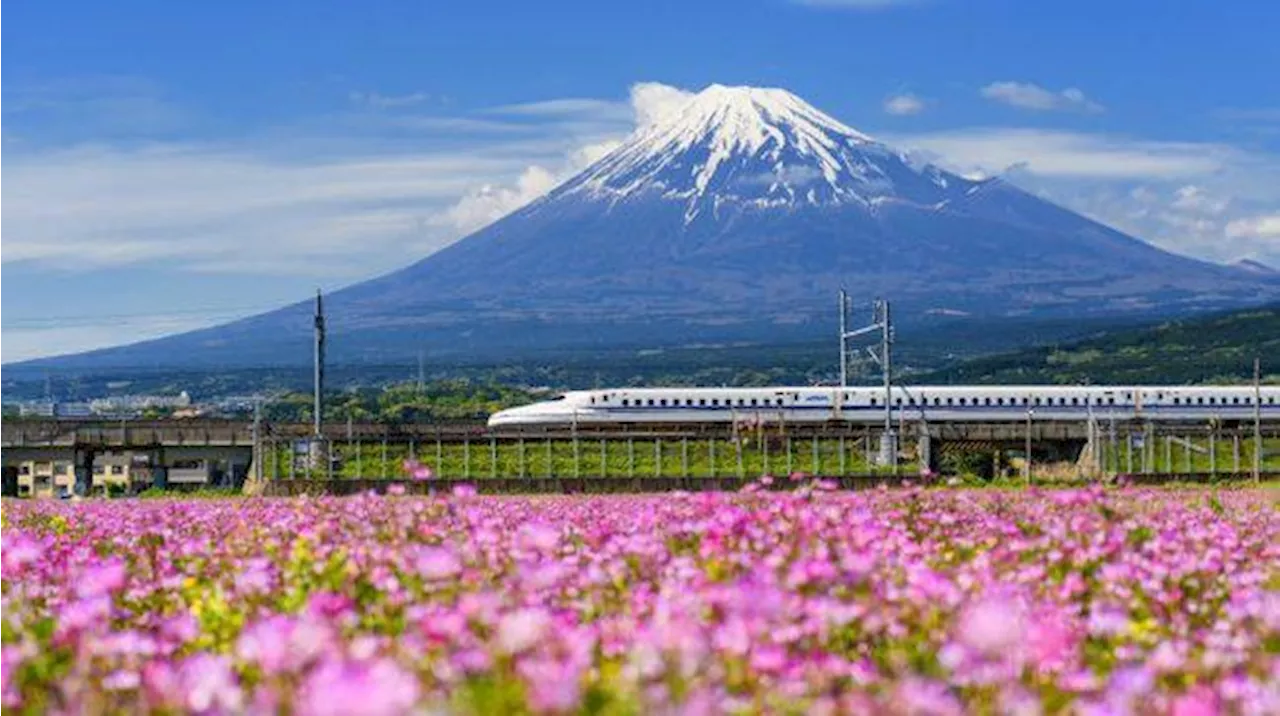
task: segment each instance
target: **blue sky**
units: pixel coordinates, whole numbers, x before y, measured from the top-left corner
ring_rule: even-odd
[[[317,286],[333,289],[416,260],[544,192],[606,150],[635,127],[637,115],[713,83],[782,86],[850,125],[962,172],[1001,172],[1033,191],[1167,248],[1218,262],[1250,257],[1280,266],[1280,42],[1280,4],[1265,2],[946,0],[851,0],[609,3],[381,2],[47,2],[10,6],[3,82],[3,357],[6,361],[118,343],[214,323],[304,298]]]

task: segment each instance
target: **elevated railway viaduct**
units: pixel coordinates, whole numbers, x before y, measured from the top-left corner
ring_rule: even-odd
[[[196,419],[151,421],[7,420],[0,426],[5,495],[16,494],[20,471],[42,462],[71,464],[75,491],[83,494],[95,487],[94,460],[103,455],[128,455],[138,467],[133,480],[164,486],[185,483],[237,486],[253,475],[271,481],[304,478],[401,478],[405,459],[431,466],[439,478],[547,478],[597,476],[663,478],[692,477],[745,479],[762,473],[805,472],[839,477],[872,472],[906,474],[962,469],[989,474],[1022,463],[1028,451],[1034,464],[1073,463],[1078,475],[1172,472],[1223,476],[1251,471],[1252,424],[1048,421],[1017,423],[899,423],[902,464],[891,470],[873,463],[880,427],[841,423],[769,425],[747,429],[725,424],[581,425],[575,428],[489,429],[478,423],[339,423],[324,425],[323,442],[314,441],[311,424]],[[1262,424],[1263,471],[1280,468],[1280,421]],[[203,465],[202,479],[191,479],[182,466]]]

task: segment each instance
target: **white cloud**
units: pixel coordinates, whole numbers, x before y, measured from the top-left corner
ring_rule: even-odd
[[[468,194],[436,218],[435,222],[455,227],[465,234],[489,224],[540,197],[553,188],[558,182],[557,177],[542,166],[530,166],[523,171],[512,186],[505,187],[486,184]]]
[[[195,316],[182,314],[166,315],[160,314],[141,317],[113,317],[93,323],[77,325],[73,321],[63,325],[34,327],[6,326],[4,330],[3,361],[8,362],[89,350],[120,342],[122,334],[138,342],[203,327],[242,316],[235,314]]]
[[[556,168],[550,169],[543,165],[530,165],[510,184],[485,184],[472,190],[435,219],[435,223],[452,227],[463,233],[474,231],[534,201],[620,145],[619,138],[609,138],[581,147],[569,153]],[[660,83],[644,82],[631,86],[629,114],[634,125],[645,127],[679,112],[694,93]],[[594,103],[578,99],[501,107],[497,111],[542,115],[593,114],[598,117],[617,117],[617,104],[606,102]]]
[[[988,175],[1005,171],[1012,167],[1043,176],[1106,179],[1178,178],[1199,176],[1217,171],[1238,158],[1238,152],[1229,146],[1207,143],[1147,141],[1107,135],[1021,128],[980,128],[916,135],[885,136],[886,141],[925,151],[952,169],[964,173],[979,172]]]
[[[585,98],[565,98],[499,106],[486,110],[490,114],[519,115],[537,117],[557,117],[587,115],[597,118],[616,119],[630,121],[633,116],[632,108],[624,102]]]
[[[632,85],[630,92],[631,105],[634,111],[636,124],[643,128],[678,114],[695,93],[657,82],[641,82]]]
[[[1222,263],[1250,257],[1272,265],[1280,264],[1280,239],[1272,232],[1280,201],[1280,158],[1219,143],[1151,141],[1104,134],[1012,128],[982,128],[916,135],[882,136],[889,143],[918,150],[922,158],[974,178],[999,175],[1039,195],[1165,249]]]
[[[914,115],[923,111],[925,104],[923,100],[913,94],[908,93],[899,95],[886,99],[883,105],[884,111],[889,114],[901,116],[906,115]]]
[[[1067,88],[1059,92],[1054,92],[1032,83],[1025,83],[1010,81],[1002,81],[989,84],[980,90],[981,95],[988,99],[1020,108],[1039,111],[1081,111],[1094,113],[1103,111],[1103,107],[1089,98],[1078,88]]]
[[[1226,225],[1226,235],[1233,238],[1249,238],[1272,242],[1275,249],[1280,252],[1280,212],[1271,214],[1255,216],[1234,220]]]

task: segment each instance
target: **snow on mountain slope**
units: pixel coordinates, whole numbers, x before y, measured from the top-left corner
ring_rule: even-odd
[[[846,203],[872,204],[876,199],[895,198],[929,206],[960,196],[975,183],[931,167],[917,169],[909,164],[907,157],[827,115],[783,89],[711,86],[690,99],[674,120],[643,129],[569,183],[558,194],[578,194],[620,202],[654,192],[687,205],[686,220],[691,220],[706,206],[732,202],[762,206],[828,205]]]

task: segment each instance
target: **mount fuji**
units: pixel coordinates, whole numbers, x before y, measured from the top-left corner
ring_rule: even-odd
[[[859,298],[889,297],[900,321],[925,320],[928,315],[1053,316],[1165,314],[1259,303],[1280,297],[1280,279],[1174,255],[995,179],[972,180],[917,161],[830,117],[785,90],[713,85],[689,99],[677,113],[636,131],[623,144],[538,200],[406,268],[326,296],[332,360],[344,362],[398,362],[422,352],[439,357],[497,357],[549,349],[815,337],[832,331],[835,291],[843,285]],[[224,325],[142,343],[27,363],[47,368],[186,367],[299,363],[310,360],[311,302],[302,303]]]

